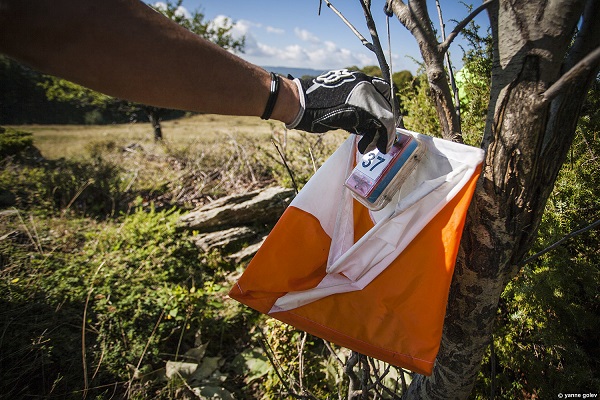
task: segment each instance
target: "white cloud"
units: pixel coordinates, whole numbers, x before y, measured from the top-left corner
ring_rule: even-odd
[[[218,27],[232,27],[230,33],[234,39],[240,39],[241,37],[249,35],[252,28],[261,26],[261,24],[256,23],[246,20],[242,20],[234,21],[230,18],[224,15],[217,15],[211,22],[213,26]]]
[[[334,42],[328,41],[326,41],[322,44],[324,44],[326,50],[329,51],[333,52],[337,50],[337,46]]]
[[[285,36],[285,30],[247,20],[233,21],[222,14],[213,19],[213,23],[217,26],[226,26],[227,22],[234,24],[231,33],[235,40],[245,36],[245,46],[244,53],[239,55],[251,62],[258,65],[270,65],[324,69],[340,68],[355,65],[362,67],[366,65],[373,65],[377,63],[375,56],[367,50],[359,52],[354,52],[346,48],[340,47],[331,40],[322,41],[315,35],[306,29],[294,28],[294,34],[296,39]],[[276,45],[272,43],[281,43]]]
[[[185,7],[181,6],[180,6],[174,11],[175,15],[180,17],[184,17],[187,19],[191,19],[192,15],[191,14]],[[163,11],[167,10],[167,4],[164,2],[156,2],[155,4],[154,2],[154,7],[158,9]]]
[[[246,53],[254,57],[261,57],[268,58],[270,61],[263,61],[262,65],[279,65],[320,69],[339,68],[354,65],[362,66],[376,64],[376,57],[363,53],[356,53],[344,48],[338,48],[333,42],[329,42],[324,46],[314,46],[314,48],[305,47],[298,44],[286,46],[282,48],[278,48],[260,45],[261,52]],[[261,59],[254,59],[254,62],[261,64]]]
[[[320,43],[321,41],[320,39],[309,31],[304,29],[302,29],[295,27],[294,31],[297,37],[304,41],[306,41],[312,43]]]
[[[256,46],[246,51],[246,54],[251,55],[257,57],[278,57],[280,52],[277,48],[266,45],[262,43],[256,43]]]
[[[285,30],[280,28],[276,28],[271,26],[268,26],[265,28],[268,33],[270,33],[280,35],[284,34],[285,32]]]

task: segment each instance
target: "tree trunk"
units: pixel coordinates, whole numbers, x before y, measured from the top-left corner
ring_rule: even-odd
[[[437,40],[435,32],[431,24],[427,9],[426,0],[411,1],[409,6],[400,1],[395,0],[392,4],[392,9],[400,21],[411,33],[416,39],[423,57],[431,95],[433,99],[442,130],[441,135],[445,139],[462,143],[462,136],[460,130],[460,123],[453,102],[453,98],[444,68],[444,52]]]
[[[157,141],[162,141],[163,137],[162,134],[162,130],[160,120],[160,109],[155,107],[146,107],[145,110],[147,114],[153,128],[154,140]]]
[[[585,98],[586,88],[595,77],[598,67],[568,84],[560,96],[548,102],[540,95],[575,63],[600,44],[600,31],[591,22],[600,18],[600,1],[570,0],[548,2],[540,0],[523,2],[498,0],[489,10],[494,46],[494,61],[489,111],[482,147],[487,151],[483,171],[469,211],[450,293],[441,347],[432,376],[416,376],[404,397],[412,399],[463,399],[468,397],[473,387],[484,352],[490,342],[499,299],[506,285],[518,272],[518,266],[534,241],[545,205],[574,136],[578,114]],[[578,41],[570,49],[571,39],[584,8],[585,14]]]

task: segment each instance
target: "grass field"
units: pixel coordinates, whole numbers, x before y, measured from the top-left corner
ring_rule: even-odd
[[[17,155],[5,157],[0,168],[0,204],[7,210],[0,214],[0,327],[3,333],[0,343],[0,397],[21,398],[26,396],[80,398],[83,392],[90,398],[191,398],[189,381],[165,377],[165,363],[178,361],[187,350],[206,349],[206,362],[219,363],[192,389],[218,391],[225,400],[231,392],[239,398],[279,398],[281,384],[261,349],[262,328],[284,363],[294,369],[301,337],[294,330],[272,321],[257,324],[258,315],[226,298],[231,278],[242,265],[232,265],[221,252],[205,253],[194,247],[190,232],[177,229],[177,219],[187,211],[223,196],[275,185],[291,187],[291,180],[284,159],[300,187],[348,135],[342,131],[319,135],[285,130],[283,124],[263,121],[258,118],[198,115],[162,123],[164,141],[156,143],[150,123],[93,126],[62,125],[50,126],[32,125],[11,127],[18,131],[33,133],[33,144],[44,158]],[[320,357],[310,356],[305,363],[316,371],[304,383],[313,382],[319,391],[325,376]],[[309,339],[305,345],[321,355],[324,346]],[[329,382],[328,390],[337,390],[336,377]]]
[[[123,178],[130,182],[129,189],[147,192],[168,186],[174,191],[169,195],[179,199],[187,197],[185,193],[202,191],[211,192],[204,198],[208,199],[227,194],[239,193],[273,184],[273,174],[280,185],[293,186],[289,174],[282,161],[281,151],[294,175],[296,183],[301,186],[342,142],[347,136],[347,132],[335,131],[322,135],[317,135],[286,129],[282,123],[262,120],[256,117],[223,116],[207,114],[190,116],[162,123],[163,138],[161,142],[154,141],[152,126],[148,123],[115,124],[111,125],[29,125],[12,127],[33,134],[34,145],[48,161],[63,159],[87,163],[91,159],[102,160],[118,166],[125,173]]]
[[[113,141],[120,145],[135,143],[154,146],[152,127],[149,123],[134,123],[130,124],[98,125],[30,125],[14,127],[34,134],[34,145],[41,151],[43,156],[48,159],[67,158],[81,158],[91,143]],[[204,145],[223,141],[226,138],[252,137],[268,143],[273,130],[281,130],[282,125],[262,120],[256,117],[247,117],[208,115],[196,115],[194,116],[168,121],[162,123],[164,143],[175,148],[182,148],[197,144]]]

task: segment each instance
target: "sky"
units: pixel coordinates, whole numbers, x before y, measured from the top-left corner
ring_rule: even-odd
[[[368,50],[336,14],[323,3],[319,16],[319,0],[183,0],[182,6],[188,11],[198,11],[205,15],[205,20],[212,20],[218,23],[228,18],[236,24],[232,32],[235,37],[246,36],[245,51],[239,56],[257,65],[264,66],[307,68],[322,70],[336,69],[355,65],[359,67],[370,65],[378,65],[375,55]],[[415,74],[419,64],[412,59],[422,60],[415,40],[394,16],[390,20],[392,63],[394,71],[408,70]],[[329,0],[350,21],[365,38],[371,41],[359,0]],[[468,11],[460,0],[440,0],[447,33],[460,21],[468,15]],[[385,0],[372,0],[372,10],[384,51],[388,54],[386,17],[383,11]],[[453,67],[460,68],[462,53],[459,44],[464,43],[460,37],[450,48]],[[437,29],[439,25],[435,2],[428,0],[430,15]],[[487,27],[487,14],[483,11],[476,20],[479,25]]]

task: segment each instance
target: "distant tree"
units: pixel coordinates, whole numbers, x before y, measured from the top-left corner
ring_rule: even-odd
[[[398,89],[398,90],[402,90],[402,89],[410,86],[413,84],[414,78],[411,72],[407,70],[403,70],[403,71],[396,72],[392,74],[392,80],[394,84]]]
[[[42,85],[46,92],[48,99],[69,102],[79,107],[85,107],[92,106],[101,109],[111,108],[127,115],[133,116],[139,113],[145,113],[152,125],[155,140],[162,140],[161,118],[168,110],[162,108],[144,105],[114,98],[94,91],[60,78],[49,77]],[[157,2],[153,8],[175,22],[196,34],[219,45],[224,48],[236,52],[243,52],[245,44],[245,38],[236,39],[232,35],[233,23],[227,19],[218,24],[213,21],[205,21],[205,15],[198,11],[193,11],[189,15],[184,12],[182,6],[182,0],[174,2],[168,0],[164,2]]]
[[[381,77],[382,77],[382,72],[380,66],[371,65],[370,66],[366,66],[360,69],[362,72],[370,76]]]
[[[236,40],[231,33],[235,23],[228,19],[223,20],[221,25],[214,24],[214,21],[205,21],[205,15],[198,11],[193,11],[188,17],[182,9],[182,0],[178,0],[174,3],[169,0],[165,2],[158,2],[153,5],[153,8],[170,19],[192,32],[214,43],[227,50],[238,52],[243,52],[245,45],[245,37]]]
[[[13,125],[37,123],[49,123],[82,122],[81,113],[73,113],[73,108],[64,103],[48,101],[44,91],[38,84],[45,79],[42,74],[5,56],[0,55],[0,124]]]

